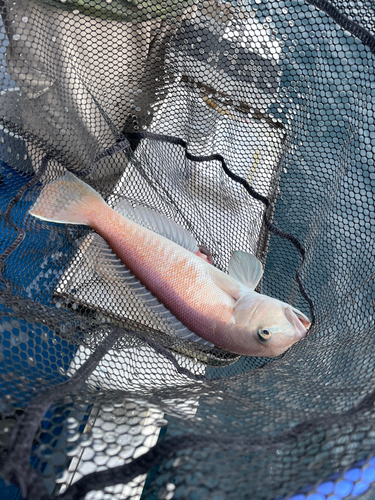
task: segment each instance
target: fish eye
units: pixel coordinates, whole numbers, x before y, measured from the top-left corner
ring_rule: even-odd
[[[257,330],[258,340],[263,343],[264,343],[270,340],[272,335],[272,334],[269,330],[260,328]]]

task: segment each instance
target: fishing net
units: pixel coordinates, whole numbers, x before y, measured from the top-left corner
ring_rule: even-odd
[[[352,2],[317,0],[239,0],[235,2],[187,0],[2,0],[0,102],[1,129],[0,354],[0,453],[1,498],[51,499],[278,499],[371,498],[375,472],[374,312],[375,302],[374,269],[375,10],[371,0]],[[225,273],[233,250],[255,253],[265,269],[258,291],[285,301],[304,312],[313,322],[307,336],[277,358],[259,358],[228,353],[196,337],[148,295],[138,281],[109,253],[103,242],[87,227],[42,222],[28,213],[43,187],[68,169],[96,189],[117,212],[131,205],[135,221],[149,208],[182,225]]]

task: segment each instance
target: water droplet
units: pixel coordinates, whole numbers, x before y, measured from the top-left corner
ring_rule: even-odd
[[[28,17],[24,16],[23,18],[22,16],[22,21],[25,23],[29,22],[28,21]]]

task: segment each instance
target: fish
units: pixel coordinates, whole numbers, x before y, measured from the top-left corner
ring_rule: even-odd
[[[307,316],[294,307],[282,301],[254,291],[263,275],[262,263],[253,255],[243,251],[234,251],[229,262],[228,274],[212,265],[205,252],[196,246],[197,252],[192,246],[180,244],[186,234],[191,235],[181,226],[169,219],[169,234],[165,236],[152,230],[152,226],[146,227],[112,209],[94,189],[68,171],[63,175],[45,186],[29,211],[32,216],[45,221],[89,226],[107,242],[113,252],[154,297],[186,327],[199,337],[222,349],[236,354],[259,357],[277,357],[306,335],[311,323]],[[152,211],[154,221],[163,216]]]

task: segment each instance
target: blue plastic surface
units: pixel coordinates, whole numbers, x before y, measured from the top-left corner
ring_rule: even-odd
[[[355,468],[348,471],[344,474],[344,479],[346,479],[350,481],[357,481],[361,476],[361,472],[362,472],[360,468]]]
[[[354,496],[359,496],[361,495],[368,490],[369,486],[367,483],[363,482],[358,482],[354,487],[351,495]]]
[[[316,490],[320,493],[326,495],[327,495],[333,492],[334,490],[335,484],[331,481],[327,482],[325,482],[318,486]]]
[[[375,468],[370,466],[369,467],[365,467],[362,474],[362,479],[364,482],[371,483],[375,481]]]
[[[354,486],[353,482],[344,480],[341,480],[337,482],[335,487],[334,492],[338,497],[343,498],[346,496],[348,496],[351,492]]]

